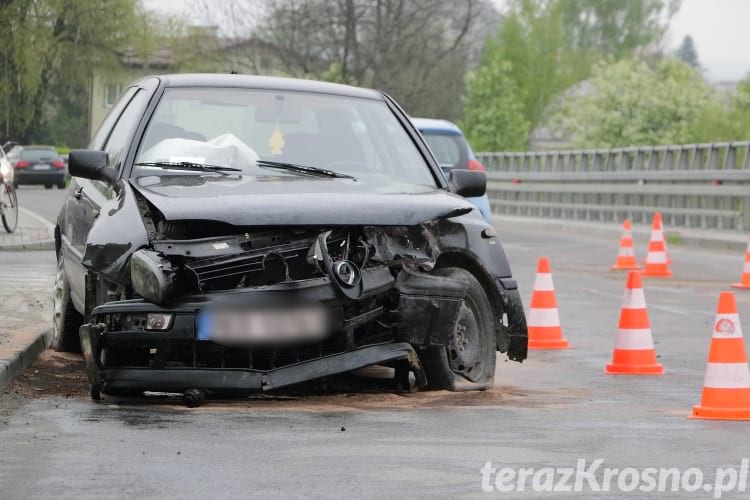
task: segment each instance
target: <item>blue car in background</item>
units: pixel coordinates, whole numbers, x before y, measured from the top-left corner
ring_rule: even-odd
[[[445,120],[421,118],[411,118],[413,124],[422,134],[444,172],[446,178],[450,177],[451,171],[455,168],[485,171],[485,167],[477,160],[468,142],[460,129],[454,124]],[[488,196],[466,198],[476,206],[477,206],[485,220],[491,223],[491,211]]]

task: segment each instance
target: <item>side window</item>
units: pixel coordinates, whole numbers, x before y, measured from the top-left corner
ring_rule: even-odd
[[[104,151],[108,153],[110,166],[119,170],[128,145],[128,140],[132,132],[137,125],[142,115],[146,93],[140,90],[135,93],[135,94],[130,102],[124,110],[117,121],[108,138],[104,147]]]
[[[125,91],[117,102],[113,107],[99,127],[90,144],[89,145],[88,149],[101,150],[113,126],[121,114],[123,109],[129,102],[138,89],[135,87],[130,87]]]

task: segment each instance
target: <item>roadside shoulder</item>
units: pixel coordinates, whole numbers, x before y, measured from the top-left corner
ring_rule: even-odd
[[[54,237],[54,225],[43,217],[32,211],[23,207],[19,207],[19,219],[18,226],[14,232],[10,234],[0,230],[0,251],[37,250],[54,250],[55,246]]]
[[[617,238],[622,232],[621,222],[589,222],[560,219],[546,219],[534,217],[525,217],[494,215],[492,224],[499,229],[503,227],[524,228],[532,227],[543,230],[581,234],[602,238]],[[747,245],[747,235],[741,231],[731,231],[716,229],[701,229],[673,228],[666,226],[665,231],[668,244],[714,250],[720,250],[736,252],[744,252]],[[650,233],[650,225],[633,225],[633,234],[647,239]]]

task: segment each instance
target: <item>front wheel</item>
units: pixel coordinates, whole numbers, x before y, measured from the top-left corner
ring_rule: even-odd
[[[446,389],[454,391],[483,390],[491,388],[494,384],[496,353],[495,326],[490,302],[483,287],[472,274],[462,268],[444,268],[436,270],[434,274],[462,281],[468,285],[466,295],[463,300],[455,328],[445,346],[428,348],[419,353],[430,387],[436,389]]]
[[[0,203],[3,205],[0,208],[2,223],[5,229],[8,233],[12,233],[16,229],[18,220],[18,205],[16,192],[11,185],[7,183],[3,183],[0,187],[2,191],[0,194]]]
[[[62,251],[58,257],[57,268],[53,299],[53,314],[52,337],[51,347],[55,350],[61,352],[80,352],[79,328],[83,323],[83,317],[75,308],[70,297],[70,290],[65,271],[63,254]]]

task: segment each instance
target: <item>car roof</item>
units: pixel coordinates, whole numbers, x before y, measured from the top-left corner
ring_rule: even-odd
[[[453,123],[449,121],[441,119],[421,118],[412,117],[411,120],[415,127],[422,132],[431,132],[450,133],[456,135],[463,135],[463,134],[459,127]]]
[[[374,90],[340,84],[310,80],[278,77],[231,74],[172,74],[155,76],[157,78],[162,79],[167,87],[205,87],[263,89],[287,91],[298,91],[322,93],[343,96],[384,100],[383,95],[379,92]]]

